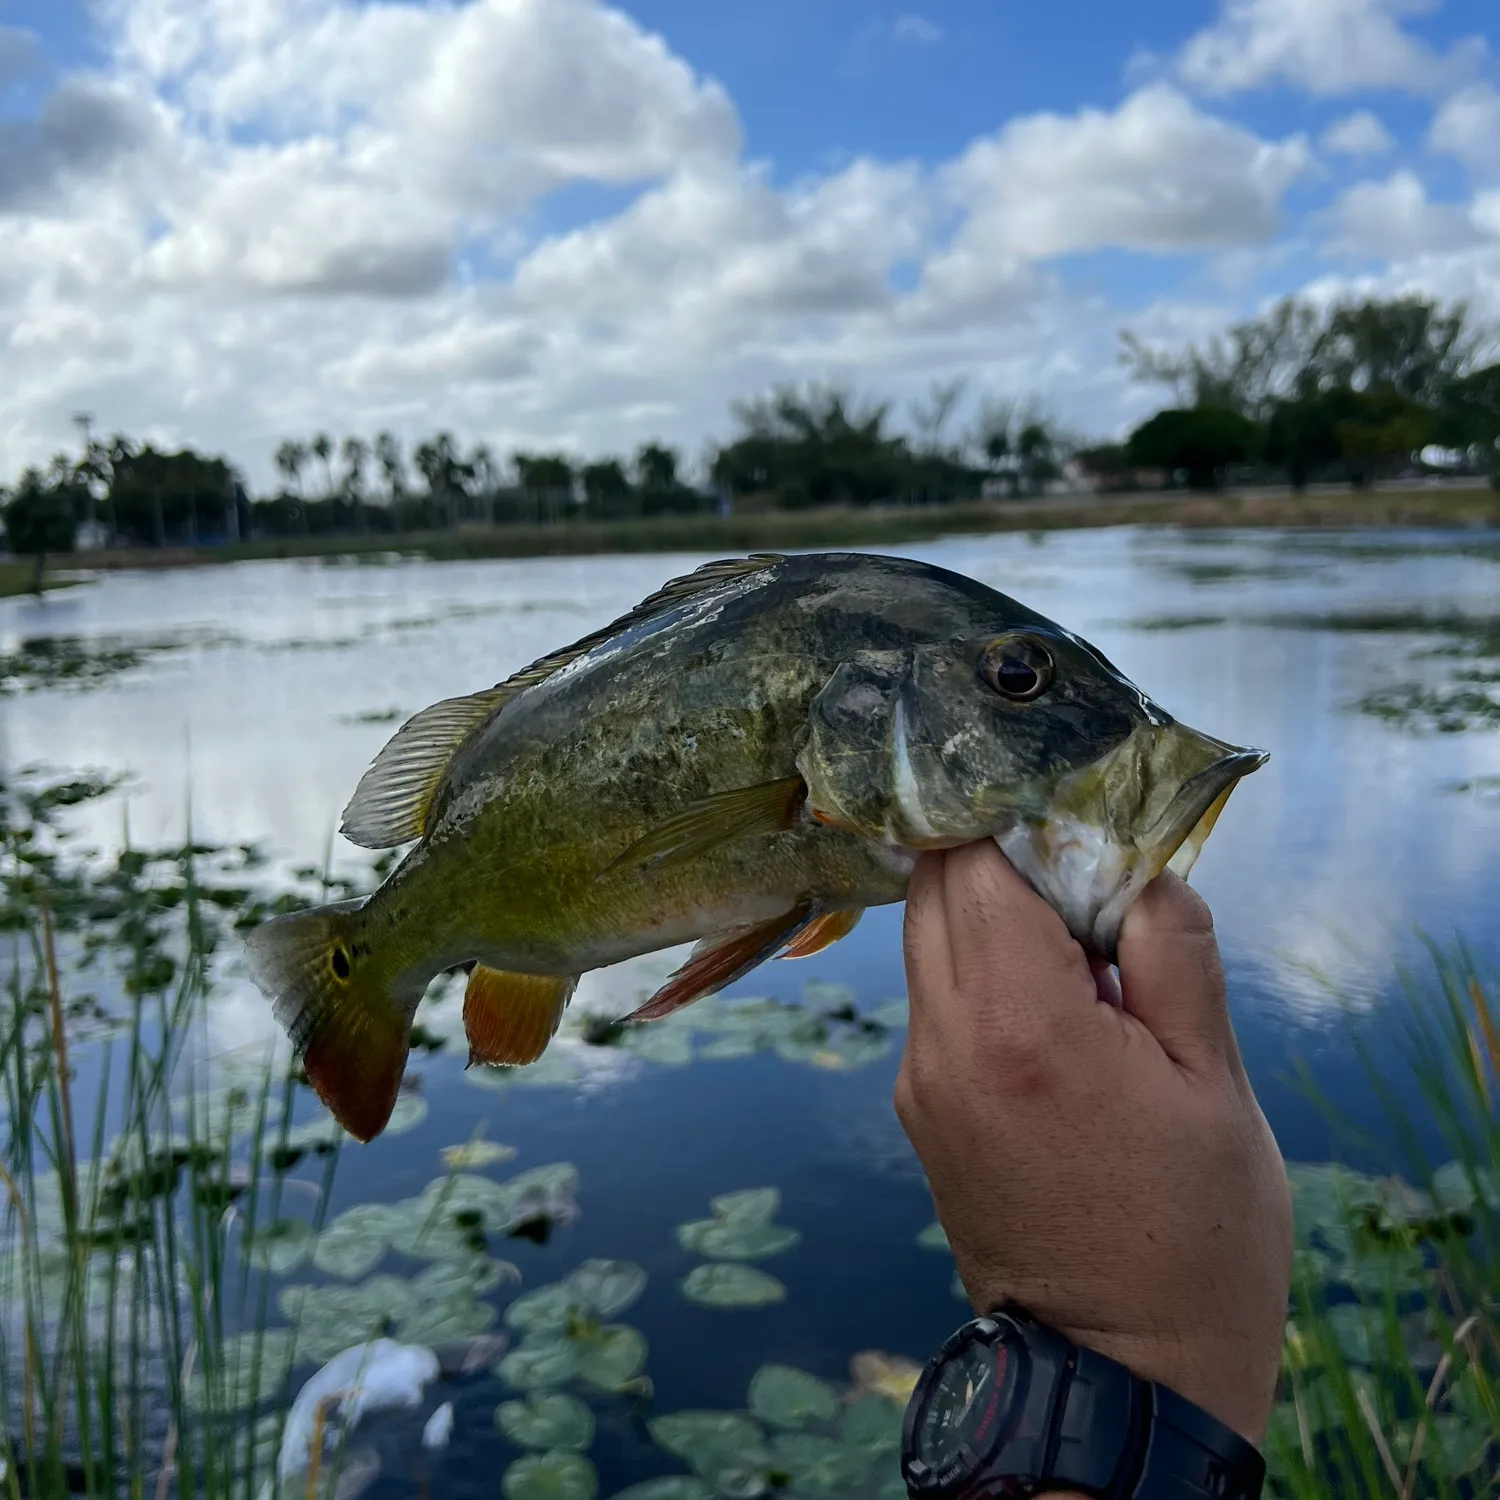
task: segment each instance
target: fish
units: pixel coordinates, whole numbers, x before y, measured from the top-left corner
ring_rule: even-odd
[[[487,689],[425,708],[398,731],[366,771],[342,816],[341,833],[362,848],[411,847],[372,895],[271,919],[248,934],[247,967],[301,1056],[305,1074],[345,1131],[367,1143],[386,1127],[405,1068],[415,1010],[435,976],[471,964],[463,1007],[471,1064],[523,1066],[543,1055],[583,972],[692,941],[692,956],[627,1022],[651,1021],[727,986],[772,957],[805,958],[848,936],[867,908],[901,902],[919,853],[992,838],[1087,950],[1112,961],[1125,911],[1147,883],[1169,866],[1186,874],[1235,785],[1269,758],[1182,726],[1082,638],[982,582],[921,561],[861,552],[725,558],[671,581],[618,620]]]

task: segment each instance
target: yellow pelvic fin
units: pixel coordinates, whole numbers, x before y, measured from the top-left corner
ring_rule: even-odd
[[[365,773],[342,816],[341,832],[352,842],[366,848],[387,848],[424,836],[438,789],[455,755],[470,736],[490,720],[513,693],[495,688],[467,697],[444,700],[418,713],[389,741]]]
[[[524,1065],[539,1059],[558,1028],[562,1015],[577,986],[577,977],[538,976],[499,971],[477,964],[470,976],[464,1000],[464,1024],[470,1048],[469,1064]]]
[[[745,837],[783,832],[794,825],[807,791],[800,775],[717,794],[695,802],[665,821],[621,854],[603,873],[607,875],[623,868],[681,862]]]
[[[844,938],[856,927],[864,913],[862,908],[830,912],[812,921],[778,956],[782,959],[799,959],[811,957]]]

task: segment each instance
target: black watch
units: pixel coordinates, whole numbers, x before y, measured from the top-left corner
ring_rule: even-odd
[[[910,1400],[903,1427],[902,1472],[911,1500],[987,1500],[1069,1489],[1106,1500],[1259,1500],[1266,1472],[1264,1458],[1252,1444],[1200,1408],[1160,1384],[1144,1380],[1113,1359],[1078,1346],[1011,1304],[961,1327],[928,1363]]]

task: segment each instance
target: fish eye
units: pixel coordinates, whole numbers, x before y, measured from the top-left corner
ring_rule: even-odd
[[[1017,636],[999,638],[987,648],[980,662],[980,673],[985,682],[1002,697],[1014,702],[1030,702],[1041,696],[1052,684],[1055,674],[1055,664],[1049,651],[1037,641]]]
[[[349,978],[351,971],[350,958],[343,948],[337,947],[333,950],[332,959],[332,965],[334,972],[339,979],[344,980]]]

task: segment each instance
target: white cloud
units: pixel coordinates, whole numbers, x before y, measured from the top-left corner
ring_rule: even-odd
[[[1238,127],[1200,112],[1176,90],[1158,84],[1135,93],[1113,112],[1086,109],[1073,116],[1046,114],[1021,118],[971,146],[946,174],[949,192],[971,215],[959,238],[959,249],[979,256],[1036,259],[1109,247],[1158,252],[1245,244],[1269,238],[1275,232],[1281,195],[1309,163],[1309,150],[1303,137],[1270,144]]]
[[[900,17],[894,22],[893,33],[896,40],[924,45],[934,45],[944,40],[944,33],[941,27],[929,19],[919,14],[908,14]]]
[[[1456,157],[1478,175],[1500,174],[1500,92],[1487,83],[1478,83],[1458,91],[1444,101],[1434,118],[1426,138],[1429,150]]]
[[[1384,154],[1395,148],[1395,140],[1378,117],[1366,110],[1360,110],[1341,119],[1328,128],[1320,139],[1320,144],[1327,153],[1358,157]]]
[[[1445,58],[1401,25],[1402,19],[1437,10],[1440,0],[1223,0],[1219,20],[1191,38],[1178,56],[1178,69],[1186,82],[1210,94],[1227,94],[1280,81],[1319,96],[1336,96],[1367,89],[1391,89],[1419,92],[1436,88],[1453,79],[1484,46],[1475,38]]]
[[[1402,169],[1381,182],[1369,181],[1358,184],[1346,191],[1329,212],[1334,232],[1329,248],[1337,253],[1387,260],[1404,260],[1419,256],[1445,254],[1479,245],[1485,237],[1470,215],[1458,207],[1431,202],[1421,181],[1414,173]]]

